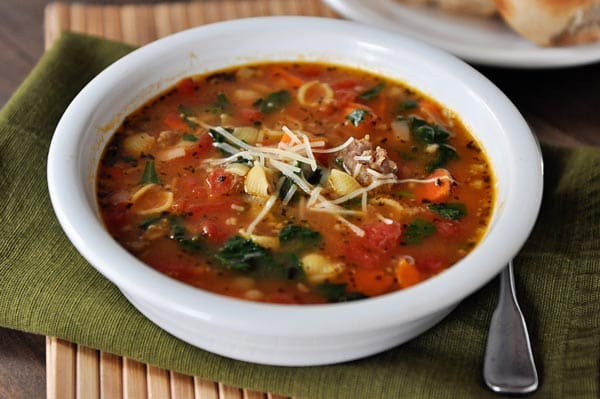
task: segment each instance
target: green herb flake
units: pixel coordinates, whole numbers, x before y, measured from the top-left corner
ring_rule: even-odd
[[[393,191],[392,195],[397,198],[405,198],[410,199],[414,198],[414,193],[408,190],[399,190],[394,192]]]
[[[284,90],[280,90],[269,94],[264,98],[259,99],[252,105],[256,108],[263,113],[267,114],[272,113],[281,109],[285,107],[291,100],[291,95],[288,91]]]
[[[207,107],[205,110],[207,112],[214,113],[216,114],[224,112],[226,108],[230,105],[230,103],[227,97],[223,92],[218,92],[220,93],[217,93],[215,102]]]
[[[244,271],[248,271],[253,270],[262,265],[274,263],[267,249],[260,246],[251,241],[239,236],[234,236],[228,240],[223,247],[219,250],[215,256],[218,261],[225,266],[233,270]]]
[[[125,155],[121,157],[121,159],[122,161],[132,166],[137,166],[138,162],[138,160],[134,157],[127,155]]]
[[[453,220],[457,220],[462,218],[466,216],[467,212],[466,207],[463,203],[440,203],[438,204],[432,204],[428,205],[429,210],[441,216],[446,219]]]
[[[418,108],[419,104],[417,100],[413,99],[405,99],[401,104],[401,109],[405,111],[414,109]]]
[[[419,218],[416,218],[412,223],[407,226],[404,236],[405,243],[410,245],[415,244],[420,244],[423,240],[425,238],[433,234],[436,230],[435,226],[434,224]]]
[[[343,158],[339,157],[335,159],[335,165],[341,169],[344,170],[344,163]]]
[[[379,94],[385,86],[385,82],[381,82],[376,85],[364,91],[358,95],[358,99],[366,101],[368,101],[378,96]]]
[[[154,160],[147,160],[145,164],[144,170],[139,184],[161,184],[155,168],[155,164]]]
[[[184,134],[182,138],[182,140],[186,141],[195,142],[199,139],[194,135],[190,134]]]
[[[349,120],[355,127],[359,126],[364,120],[366,116],[370,115],[370,112],[364,109],[353,109],[351,113],[346,116],[345,119]]]
[[[178,107],[179,112],[182,119],[190,128],[194,129],[198,127],[198,124],[193,121],[189,118],[193,117],[191,109],[182,104],[181,103]]]
[[[454,148],[446,144],[441,144],[436,152],[435,158],[426,166],[429,173],[435,170],[444,166],[451,160],[459,159],[458,154]]]

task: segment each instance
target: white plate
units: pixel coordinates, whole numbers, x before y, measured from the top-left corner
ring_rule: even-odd
[[[346,18],[402,33],[429,43],[446,50],[468,61],[479,64],[508,67],[533,68],[564,67],[592,63],[600,60],[600,43],[595,44],[555,48],[545,48],[539,47],[516,34],[498,18],[482,18],[454,15],[442,12],[429,7],[403,5],[394,0],[323,0],[340,14]]]

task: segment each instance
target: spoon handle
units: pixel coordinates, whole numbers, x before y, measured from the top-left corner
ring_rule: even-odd
[[[538,387],[538,376],[525,321],[516,299],[513,266],[511,260],[500,275],[500,292],[498,304],[493,314],[488,334],[483,373],[487,386],[495,392],[520,394],[534,392]]]

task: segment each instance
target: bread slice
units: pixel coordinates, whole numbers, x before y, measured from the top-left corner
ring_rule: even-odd
[[[406,3],[429,5],[436,6],[446,11],[463,14],[482,16],[493,16],[496,12],[496,7],[493,0],[399,0]]]
[[[581,44],[600,40],[600,0],[495,0],[498,11],[509,25],[516,31],[530,40],[542,46]]]

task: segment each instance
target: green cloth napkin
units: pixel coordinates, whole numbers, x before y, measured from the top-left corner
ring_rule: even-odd
[[[497,398],[484,385],[481,371],[487,329],[497,296],[497,285],[494,281],[467,299],[439,325],[409,343],[372,357],[337,365],[318,367],[275,367],[256,365],[224,358],[193,347],[174,338],[151,323],[130,305],[116,287],[94,270],[75,250],[62,232],[51,207],[46,185],[46,158],[54,128],[67,105],[87,82],[112,62],[133,49],[125,45],[74,34],[63,34],[0,113],[0,196],[1,200],[0,247],[0,326],[53,336],[170,369],[237,386],[307,398],[370,398],[383,397],[432,398]],[[543,146],[546,168],[544,203],[536,228],[515,262],[520,303],[526,316],[541,377],[541,387],[535,397],[550,398],[589,398],[599,396],[600,324],[600,148],[569,149]]]

